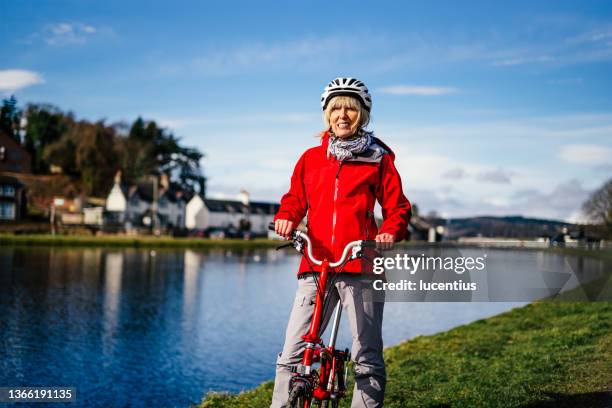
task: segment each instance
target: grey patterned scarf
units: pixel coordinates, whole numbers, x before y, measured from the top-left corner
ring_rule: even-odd
[[[356,158],[360,154],[366,151],[372,145],[373,137],[373,132],[368,132],[361,129],[352,138],[344,139],[337,137],[331,131],[329,141],[327,154],[329,158],[330,154],[340,161],[345,161]]]

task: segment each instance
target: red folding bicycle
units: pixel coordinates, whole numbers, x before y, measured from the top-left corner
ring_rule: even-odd
[[[340,273],[343,267],[348,261],[363,257],[363,249],[367,247],[376,248],[376,242],[363,240],[353,241],[346,245],[339,260],[335,262],[329,262],[326,258],[322,261],[315,258],[313,254],[311,241],[307,234],[298,230],[293,230],[291,237],[292,242],[279,248],[292,246],[299,252],[305,255],[311,263],[321,267],[319,277],[313,274],[317,288],[315,304],[308,332],[302,338],[306,344],[301,363],[292,369],[293,375],[289,384],[289,391],[288,408],[308,408],[313,407],[328,408],[331,403],[331,408],[338,408],[340,399],[346,395],[346,383],[350,353],[348,349],[342,351],[335,348],[336,339],[342,312],[342,306],[338,300],[336,306],[331,328],[330,341],[326,347],[319,335],[324,312],[329,305],[326,289],[329,283],[330,268],[339,268],[336,273]],[[274,231],[274,223],[270,223],[269,228]],[[329,286],[333,286],[333,277]]]

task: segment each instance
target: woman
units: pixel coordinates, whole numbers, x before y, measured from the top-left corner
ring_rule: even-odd
[[[356,78],[337,78],[328,84],[322,95],[321,101],[327,130],[322,133],[320,146],[309,149],[299,159],[292,176],[290,190],[282,198],[280,208],[275,218],[275,232],[287,239],[307,213],[308,234],[312,240],[314,256],[319,259],[338,260],[346,244],[354,240],[375,239],[381,249],[387,249],[405,237],[410,216],[410,203],[403,194],[400,177],[394,165],[394,153],[367,129],[372,103],[367,87]],[[373,288],[360,278],[360,273],[371,272],[371,267],[357,259],[346,264],[339,275],[334,276],[334,282],[328,293],[333,305],[339,299],[348,318],[353,338],[352,353],[356,381],[353,394],[352,407],[381,407],[383,402],[386,374],[382,355],[383,345],[381,333],[384,303],[364,300],[364,292]],[[287,401],[292,367],[300,363],[304,347],[301,337],[307,332],[313,312],[316,287],[312,273],[319,269],[303,257],[298,273],[298,289],[288,324],[283,351],[278,356],[272,408],[284,407]],[[383,220],[381,228],[377,229],[373,211],[377,199],[382,208]],[[322,331],[328,323],[333,308],[329,308],[323,319]]]

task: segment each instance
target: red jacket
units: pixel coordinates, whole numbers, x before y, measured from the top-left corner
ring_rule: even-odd
[[[387,151],[378,163],[354,161],[339,162],[334,156],[327,158],[328,133],[324,133],[321,145],[307,150],[297,162],[291,180],[290,190],[282,197],[280,209],[274,218],[290,220],[296,227],[308,212],[308,234],[312,241],[314,257],[321,260],[327,258],[331,263],[339,259],[346,244],[354,240],[373,239],[380,233],[391,233],[397,242],[405,238],[411,213],[411,205],[403,193],[401,180],[394,164],[395,154],[379,140],[375,139],[377,143]],[[364,266],[359,259],[346,263],[343,272],[364,272]],[[376,199],[382,206],[383,222],[379,232],[374,217],[374,207]],[[310,271],[309,263],[303,257],[298,274]],[[320,269],[313,265],[315,272]]]

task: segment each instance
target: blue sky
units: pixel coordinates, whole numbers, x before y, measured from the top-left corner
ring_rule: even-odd
[[[303,150],[318,143],[314,135],[323,128],[318,97],[327,82],[337,76],[357,76],[368,85],[374,97],[372,129],[395,150],[406,194],[424,213],[434,210],[446,216],[513,215],[579,220],[581,203],[612,174],[612,10],[611,2],[433,2],[332,2],[257,2],[152,2],[35,1],[5,3],[0,12],[0,93],[4,98],[14,92],[20,103],[49,102],[82,118],[131,121],[139,115],[156,120],[207,155],[202,164],[209,179],[209,196],[233,197],[245,187],[254,199],[277,200],[287,188],[292,167]]]

